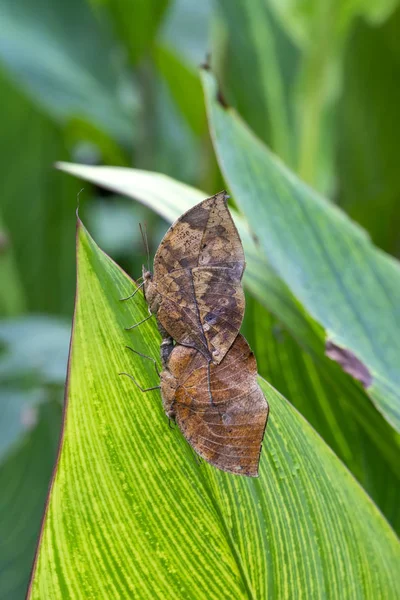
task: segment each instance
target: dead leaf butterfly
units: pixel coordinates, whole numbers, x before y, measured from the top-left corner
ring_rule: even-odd
[[[257,381],[257,366],[255,358],[245,338],[239,334],[222,361],[217,365],[211,365],[208,377],[208,362],[204,355],[194,348],[177,345],[173,347],[166,366],[161,374],[161,392],[164,409],[168,417],[176,422],[185,438],[198,455],[217,468],[231,473],[257,477],[262,442],[269,412],[269,408]],[[211,390],[212,402],[210,402],[209,388]]]
[[[240,238],[227,206],[227,196],[224,191],[198,204],[180,217],[170,228],[161,242],[154,259],[154,275],[143,266],[144,291],[150,312],[156,315],[158,322],[177,343],[195,348],[210,362],[217,364],[221,362],[238,334],[244,314],[245,302],[241,282],[245,264],[244,254]]]

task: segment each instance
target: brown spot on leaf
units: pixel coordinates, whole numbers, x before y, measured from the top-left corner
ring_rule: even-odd
[[[161,375],[161,391],[164,409],[169,418],[174,418],[184,436],[198,455],[217,468],[230,473],[257,477],[262,442],[269,412],[269,407],[257,382],[257,365],[253,354],[245,339],[239,334],[222,361],[217,365],[211,365],[208,372],[208,360],[195,349],[179,345],[175,346]]]
[[[359,381],[360,381],[364,388],[368,388],[372,383],[372,377],[367,367],[348,349],[337,346],[336,344],[329,340],[326,343],[325,354],[331,359],[339,363],[345,372],[349,374]]]

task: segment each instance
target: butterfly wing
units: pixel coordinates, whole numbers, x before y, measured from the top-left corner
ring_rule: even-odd
[[[244,297],[241,285],[241,280],[245,266],[244,254],[240,238],[226,204],[226,193],[222,192],[193,207],[173,224],[160,244],[154,260],[154,282],[162,299],[160,309],[157,316],[163,326],[178,343],[195,347],[208,359],[217,363],[221,361],[238,333],[244,314]]]
[[[194,290],[200,323],[211,358],[217,365],[225,356],[238,334],[243,319],[245,307],[245,298],[241,282],[242,271],[234,268],[212,267],[198,267],[192,271]]]
[[[177,346],[171,354],[169,368],[176,383],[173,406],[176,421],[184,436],[198,454],[213,465],[224,471],[250,476],[257,476],[262,441],[268,415],[268,405],[257,382],[257,373],[255,359],[245,339],[240,334],[221,363],[217,365],[211,365],[210,376],[211,401],[209,390],[207,363],[203,356],[193,349]]]

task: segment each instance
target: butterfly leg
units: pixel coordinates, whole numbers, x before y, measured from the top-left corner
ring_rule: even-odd
[[[153,362],[156,372],[158,377],[160,377],[160,372],[158,368],[157,363],[155,359],[151,357],[141,353],[129,346],[126,346],[127,349],[136,354]]]
[[[131,330],[135,328],[146,321],[153,317],[153,314],[150,314],[150,315],[141,321],[132,326],[125,328],[126,332],[127,331]]]
[[[136,293],[143,287],[144,283],[144,280],[134,291],[132,294],[127,297],[123,298],[120,298],[120,301],[125,301],[130,299],[133,298]]]
[[[134,383],[141,391],[142,392],[148,392],[154,390],[160,389],[161,386],[160,385],[152,387],[146,388],[142,388],[137,382],[133,376],[125,372],[122,372],[118,374],[120,375],[124,375],[130,378]]]

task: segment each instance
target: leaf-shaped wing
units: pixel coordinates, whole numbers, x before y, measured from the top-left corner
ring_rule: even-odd
[[[210,267],[200,267],[192,270],[194,292],[200,321],[211,357],[214,363],[218,364],[225,356],[238,334],[243,318],[245,307],[245,298],[241,283],[242,271],[234,267],[230,268]]]
[[[192,271],[188,269],[173,272],[173,273],[164,277],[162,289],[162,299],[157,314],[157,319],[168,333],[177,343],[195,348],[201,352],[211,362],[212,357],[208,349],[207,341],[201,324],[199,311],[194,292]]]
[[[154,259],[154,278],[158,284],[165,275],[178,269],[209,265],[230,267],[234,263],[241,263],[242,272],[245,264],[243,248],[240,238],[226,203],[227,194],[223,191],[198,204],[185,213],[170,227],[160,244]]]
[[[154,283],[161,298],[158,319],[166,330],[178,343],[195,347],[209,360],[219,363],[223,358],[239,332],[244,313],[244,297],[241,285],[241,280],[245,266],[244,255],[241,241],[226,204],[226,192],[221,192],[197,205],[182,216],[168,231],[161,243],[154,259]]]
[[[210,382],[208,382],[207,360],[195,349],[177,345],[171,354],[167,371],[161,375],[161,389],[166,412],[174,415],[177,423],[184,436],[198,454],[216,467],[228,472],[250,476],[257,476],[261,446],[268,415],[268,405],[257,382],[257,371],[255,358],[243,336],[239,335],[221,363],[210,367]]]

